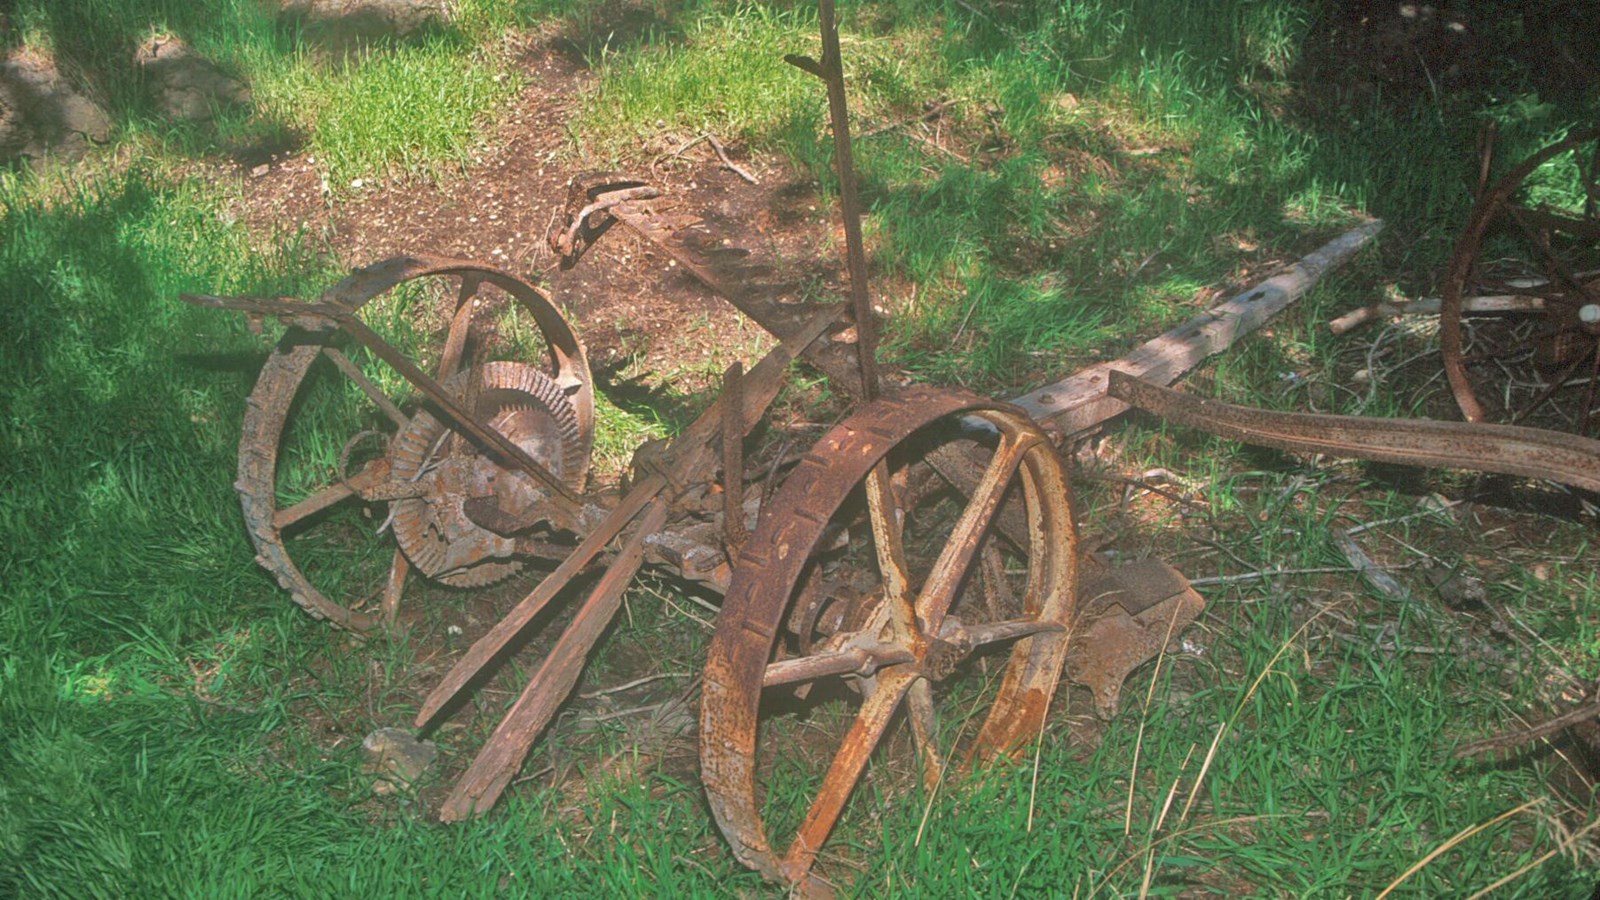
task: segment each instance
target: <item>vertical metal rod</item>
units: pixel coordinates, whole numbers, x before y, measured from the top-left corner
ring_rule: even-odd
[[[847,261],[857,334],[857,346],[863,386],[863,402],[870,402],[878,396],[879,384],[876,355],[877,337],[869,293],[866,264],[860,221],[861,210],[854,170],[843,69],[833,0],[818,0],[823,54],[819,74],[826,83],[839,179],[840,202],[847,247]]]
[[[724,533],[730,560],[736,557],[747,536],[743,507],[743,447],[745,406],[743,385],[744,369],[742,363],[736,361],[725,372],[723,380],[723,395],[722,436]]]

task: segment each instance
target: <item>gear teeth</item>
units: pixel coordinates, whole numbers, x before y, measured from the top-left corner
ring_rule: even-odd
[[[589,448],[583,437],[571,400],[550,377],[534,366],[501,360],[461,372],[444,382],[444,388],[459,397],[490,390],[515,395],[517,399],[502,406],[489,424],[516,441],[517,436],[506,431],[518,412],[542,413],[555,427],[560,440],[559,459],[540,460],[574,490],[581,490]],[[469,588],[486,586],[516,573],[523,567],[520,561],[490,558],[453,571],[445,571],[450,544],[442,535],[431,530],[438,516],[427,498],[411,498],[394,503],[391,527],[402,552],[419,571],[436,581],[455,587]],[[421,411],[391,442],[390,460],[392,477],[401,480],[421,478],[441,437],[446,433],[446,426],[429,412]]]
[[[279,449],[296,400],[324,349],[338,340],[336,327],[308,329],[291,328],[270,352],[244,405],[235,488],[239,494],[247,531],[258,554],[255,561],[273,575],[293,601],[314,616],[356,630],[366,627],[369,618],[329,599],[302,574],[272,520],[278,509],[276,488]],[[581,346],[561,313],[541,291],[495,269],[457,261],[411,256],[390,259],[358,271],[323,293],[322,298],[353,312],[374,298],[412,279],[443,274],[478,276],[501,286],[542,323],[541,309],[558,321],[559,327],[545,331],[552,341],[568,348],[562,361],[563,377],[578,387],[574,395],[589,400],[590,381]],[[569,430],[563,420],[562,435],[565,461],[578,448],[577,464],[562,472],[576,475],[579,487],[586,471],[591,434]],[[563,409],[572,410],[572,403],[562,394]],[[391,443],[390,459],[400,451],[397,443]],[[583,413],[592,418],[592,407],[585,402]],[[535,392],[542,401],[552,394]]]

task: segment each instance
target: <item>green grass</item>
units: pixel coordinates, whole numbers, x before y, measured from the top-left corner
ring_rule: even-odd
[[[374,726],[406,724],[418,700],[418,640],[353,641],[304,615],[255,567],[231,486],[242,405],[273,336],[176,301],[179,292],[313,295],[338,277],[304,235],[253,233],[235,222],[227,189],[180,174],[189,157],[235,154],[276,141],[319,162],[336,205],[353,179],[454,178],[495,113],[518,88],[506,28],[546,25],[588,52],[597,80],[572,122],[575,148],[629,166],[648,160],[640,141],[703,131],[787,159],[829,205],[833,189],[820,86],[780,59],[817,50],[809,6],[704,2],[643,6],[633,29],[599,3],[463,3],[451,29],[354,59],[326,59],[246,0],[17,2],[6,44],[51,49],[71,76],[111,101],[123,151],[70,175],[0,175],[0,542],[0,894],[34,896],[777,894],[733,862],[691,775],[632,760],[626,722],[576,728],[567,716],[530,762],[583,776],[518,784],[492,816],[460,827],[433,825],[416,797],[373,798],[356,744]],[[1556,667],[1587,685],[1600,670],[1594,526],[1484,508],[1456,520],[1425,511],[1429,490],[1462,497],[1477,484],[1452,472],[1406,479],[1378,466],[1295,460],[1136,418],[1112,432],[1103,455],[1122,474],[1167,467],[1197,500],[1186,507],[1079,478],[1080,518],[1122,554],[1159,553],[1199,580],[1210,605],[1185,652],[1165,659],[1148,709],[1149,667],[1135,674],[1098,747],[1073,741],[1085,722],[1058,715],[1033,760],[945,787],[932,804],[889,762],[860,789],[823,865],[860,895],[1374,895],[1451,838],[1533,801],[1420,868],[1399,893],[1435,897],[1475,891],[1553,852],[1505,890],[1507,897],[1588,896],[1600,871],[1587,847],[1562,840],[1596,816],[1588,794],[1562,787],[1560,758],[1456,762],[1452,749],[1535,710]],[[917,377],[1003,395],[1056,378],[1193,314],[1204,288],[1257,278],[1368,213],[1391,222],[1380,247],[1322,285],[1270,328],[1191,379],[1192,390],[1258,406],[1404,416],[1428,412],[1429,361],[1424,334],[1393,338],[1393,355],[1369,360],[1371,335],[1330,338],[1327,319],[1382,293],[1427,293],[1470,203],[1478,122],[1498,121],[1508,163],[1594,113],[1589,100],[1538,97],[1511,60],[1480,93],[1320,98],[1300,78],[1319,6],[1294,2],[975,4],[889,0],[845,6],[845,50],[857,133],[918,115],[926,99],[958,100],[926,140],[901,126],[861,140],[857,148],[877,280],[893,311],[885,355]],[[126,55],[152,28],[176,33],[254,86],[256,105],[206,130],[173,129],[152,119]],[[706,611],[657,581],[634,591],[584,689],[654,668],[693,671],[703,653]],[[601,401],[597,465],[618,472],[641,440],[678,429],[698,398],[655,412],[621,396]],[[1328,540],[1330,529],[1411,516],[1358,537],[1414,594],[1401,604],[1363,586]],[[1482,577],[1505,628],[1442,606],[1420,575],[1422,557]],[[304,475],[312,487],[341,449],[354,394],[330,399]],[[329,590],[386,550],[325,539]],[[424,632],[467,607],[461,593],[419,588]],[[372,313],[402,343],[427,340],[401,299]],[[1561,161],[1532,181],[1534,197],[1571,203],[1572,174]],[[476,749],[486,723],[438,735],[456,763]],[[722,369],[720,359],[668,379],[703,387]],[[1360,383],[1351,374],[1369,365],[1409,384]],[[509,317],[516,351],[529,350],[527,330]],[[479,697],[487,719],[505,700]]]
[[[505,63],[510,49],[500,41],[507,28],[521,18],[514,5],[485,0],[453,4],[454,15],[447,25],[349,54],[317,44],[287,19],[279,20],[268,6],[248,0],[131,0],[20,0],[12,14],[15,28],[4,37],[4,47],[19,46],[50,55],[69,82],[106,103],[124,138],[136,138],[160,151],[189,155],[227,154],[253,165],[272,154],[300,150],[317,159],[330,191],[346,193],[355,179],[437,177],[458,171],[480,145],[490,112],[518,90],[518,80]],[[221,110],[212,124],[175,123],[162,120],[150,101],[150,85],[134,63],[136,46],[154,35],[172,35],[249,87],[253,98],[246,108]]]

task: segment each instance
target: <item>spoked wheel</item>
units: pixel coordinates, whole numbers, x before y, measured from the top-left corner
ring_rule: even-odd
[[[538,541],[536,525],[558,491],[528,474],[531,466],[484,442],[482,429],[491,429],[571,491],[581,488],[590,460],[594,394],[584,352],[572,328],[542,292],[502,271],[468,262],[428,257],[400,257],[360,269],[324,293],[321,301],[351,313],[388,344],[390,359],[332,326],[316,330],[291,326],[269,358],[246,404],[236,484],[259,562],[312,615],[361,632],[392,619],[411,570],[452,587],[490,584],[515,572]],[[470,424],[430,400],[416,381],[430,378],[481,431],[469,440]],[[494,335],[528,361],[488,361],[488,339]],[[392,529],[398,550],[377,539],[384,529]],[[435,332],[443,332],[443,346],[421,346]]]
[[[1572,135],[1522,162],[1481,196],[1452,256],[1441,297],[1440,342],[1445,369],[1455,400],[1467,421],[1498,421],[1592,434],[1600,432],[1600,128]],[[1463,323],[1464,297],[1470,292],[1502,297],[1527,314],[1485,320],[1469,334]],[[1529,261],[1512,268],[1484,259],[1485,238],[1493,226],[1522,237]]]
[[[847,810],[847,801],[876,751],[882,759],[908,748],[927,791],[947,777],[944,770],[1021,754],[1041,732],[1065,657],[1075,602],[1076,537],[1065,471],[1043,432],[1021,411],[961,392],[916,388],[867,405],[822,438],[775,495],[739,557],[710,647],[703,686],[701,748],[703,779],[715,818],[740,861],[777,881],[805,885],[822,844]],[[943,448],[977,460],[976,477],[940,490],[918,489],[925,459]]]

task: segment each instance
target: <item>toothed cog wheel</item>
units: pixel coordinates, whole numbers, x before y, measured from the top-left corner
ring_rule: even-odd
[[[394,502],[392,510],[394,537],[411,563],[427,577],[452,587],[471,588],[492,584],[519,571],[524,563],[514,558],[515,538],[486,528],[467,514],[468,501],[490,497],[499,510],[520,521],[535,521],[528,513],[548,498],[547,491],[525,473],[501,466],[426,410],[414,416],[408,427],[395,436],[389,455],[393,480],[419,482],[422,495]],[[569,487],[581,491],[588,448],[572,403],[553,380],[532,366],[511,362],[493,362],[461,372],[446,381],[444,387],[475,410],[476,416],[526,451]]]

